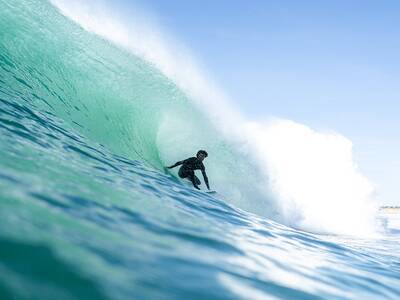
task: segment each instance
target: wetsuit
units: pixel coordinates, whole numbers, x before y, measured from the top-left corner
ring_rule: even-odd
[[[192,183],[195,188],[200,190],[201,189],[197,186],[201,184],[201,183],[198,177],[194,174],[194,170],[201,170],[204,180],[208,189],[210,189],[209,186],[208,178],[206,174],[204,164],[199,159],[195,157],[191,157],[187,159],[182,161],[179,161],[173,165],[167,168],[173,168],[179,165],[182,165],[178,171],[178,175],[182,178],[188,178]]]

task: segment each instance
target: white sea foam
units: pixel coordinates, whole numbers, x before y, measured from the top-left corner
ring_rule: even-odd
[[[318,132],[304,125],[285,120],[278,120],[266,124],[248,123],[248,135],[254,142],[259,158],[267,167],[270,179],[271,188],[278,197],[283,218],[287,224],[319,232],[331,232],[347,234],[365,234],[375,232],[374,218],[375,207],[372,200],[374,188],[371,182],[361,174],[352,156],[352,144],[350,140],[336,133],[324,133]]]
[[[207,114],[222,134],[242,146],[242,150],[248,152],[246,156],[262,169],[262,178],[254,178],[254,184],[263,184],[266,196],[262,199],[249,197],[246,201],[268,201],[278,204],[280,212],[280,221],[292,226],[314,231],[349,234],[363,234],[372,232],[374,225],[372,198],[373,186],[359,171],[352,158],[352,142],[337,133],[320,133],[296,122],[279,120],[263,124],[259,122],[248,122],[234,109],[225,96],[208,78],[191,57],[186,49],[174,39],[161,31],[149,21],[146,13],[139,11],[128,22],[104,3],[79,0],[50,0],[65,15],[79,24],[85,29],[103,37],[141,57],[150,62],[181,88],[203,111],[207,110]],[[274,195],[271,200],[270,190]]]

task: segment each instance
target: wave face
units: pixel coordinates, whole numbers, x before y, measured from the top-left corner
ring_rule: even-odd
[[[161,65],[84,29],[62,14],[56,7],[45,1],[0,1],[0,283],[0,299],[326,299],[373,298],[396,299],[399,292],[399,247],[395,236],[384,235],[370,239],[309,233],[274,222],[297,219],[280,203],[302,203],[309,219],[314,222],[316,195],[304,193],[311,202],[304,202],[287,176],[293,170],[280,162],[279,151],[272,146],[281,143],[273,138],[282,134],[281,125],[260,133],[258,128],[243,129],[247,140],[239,134],[230,136],[213,113],[205,114],[203,105]],[[206,148],[211,154],[206,163],[211,183],[223,196],[214,197],[194,190],[162,172],[163,166],[193,154],[200,148]],[[274,142],[263,146],[259,138]]]
[[[270,215],[271,204],[266,201],[253,201],[252,205],[247,204],[246,198],[265,200],[265,192],[263,187],[252,184],[252,178],[262,178],[258,170],[238,153],[220,137],[211,120],[201,112],[176,85],[152,64],[86,31],[61,15],[46,3],[29,3],[11,8],[10,13],[3,18],[3,23],[9,35],[4,37],[3,50],[4,61],[18,64],[11,77],[12,82],[5,84],[14,91],[25,91],[30,94],[25,100],[42,111],[55,115],[88,139],[102,145],[114,153],[128,158],[138,160],[161,171],[163,166],[193,155],[200,149],[205,148],[212,154],[209,160],[208,174],[213,178],[213,185],[236,204],[251,211]],[[24,10],[31,14],[29,19],[20,13],[13,14],[11,10]],[[44,16],[37,15],[37,8],[29,12],[29,7],[39,7],[46,12]]]

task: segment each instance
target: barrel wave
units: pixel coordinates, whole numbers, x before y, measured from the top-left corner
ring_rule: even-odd
[[[354,299],[365,298],[397,299],[400,284],[400,269],[397,237],[386,232],[367,238],[305,232],[283,208],[296,197],[282,186],[290,186],[290,181],[275,182],[289,172],[282,164],[273,145],[279,146],[282,140],[275,140],[277,130],[286,137],[287,122],[258,135],[259,127],[253,126],[231,129],[214,112],[207,113],[202,103],[156,63],[91,31],[68,17],[58,4],[38,0],[18,1],[0,0],[0,299]],[[163,172],[163,167],[194,153],[203,147],[211,154],[206,163],[211,184],[221,194],[215,197],[196,191]],[[259,136],[273,142],[265,152]],[[313,203],[303,201],[306,212],[315,211]]]

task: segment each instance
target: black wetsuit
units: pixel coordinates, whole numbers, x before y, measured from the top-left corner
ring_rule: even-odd
[[[197,186],[201,184],[201,183],[198,177],[194,174],[194,170],[201,170],[204,180],[208,189],[209,189],[209,185],[208,178],[206,174],[204,164],[198,158],[194,157],[191,157],[187,159],[182,161],[179,161],[173,165],[167,168],[173,168],[179,165],[182,165],[178,171],[178,175],[182,178],[188,178],[196,189],[201,189]]]

